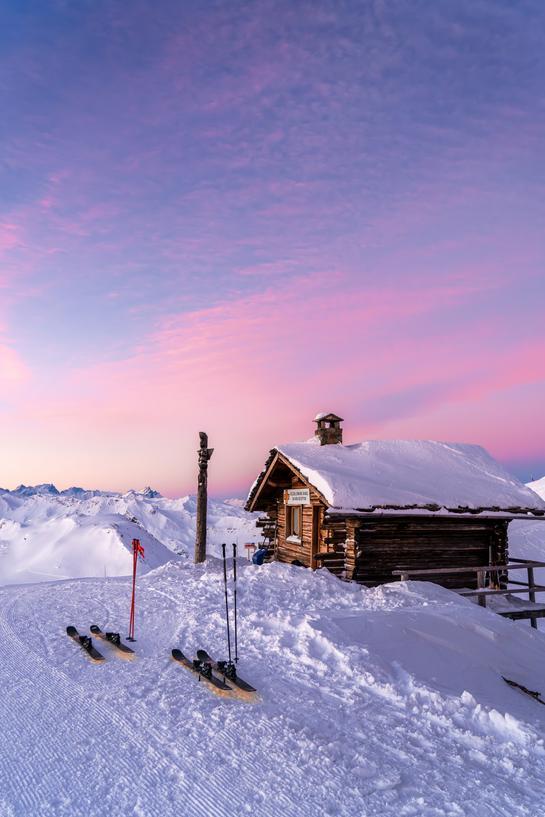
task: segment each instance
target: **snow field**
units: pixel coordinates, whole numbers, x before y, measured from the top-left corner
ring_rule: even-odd
[[[194,496],[172,500],[165,498],[148,489],[143,492],[130,491],[124,495],[100,492],[84,491],[75,495],[59,495],[54,486],[41,486],[37,489],[26,488],[24,492],[0,492],[0,584],[35,582],[89,576],[108,577],[132,573],[132,538],[139,538],[145,549],[145,561],[140,564],[140,570],[145,572],[173,559],[175,553],[183,559],[193,554],[195,535],[196,503]],[[255,526],[256,514],[248,514],[235,504],[211,500],[209,504],[208,551],[219,556],[221,542],[259,541],[260,535]]]
[[[545,637],[540,633],[503,619],[434,585],[421,583],[395,584],[372,590],[342,583],[323,570],[315,572],[276,563],[257,568],[240,561],[238,575],[240,674],[261,691],[258,704],[219,698],[169,657],[172,646],[180,646],[190,657],[202,645],[215,657],[226,657],[221,563],[211,557],[203,567],[171,562],[139,578],[137,590],[136,658],[132,663],[118,659],[112,646],[96,641],[107,662],[95,666],[64,633],[69,622],[85,633],[91,623],[126,633],[131,582],[123,578],[96,578],[0,588],[0,816],[76,817],[238,815],[305,817],[371,815],[411,817],[538,817],[545,807],[544,707],[502,682],[501,673],[531,688],[545,690]]]

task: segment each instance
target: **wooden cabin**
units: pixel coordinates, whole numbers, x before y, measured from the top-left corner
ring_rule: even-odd
[[[545,516],[545,501],[511,475],[480,446],[432,441],[375,440],[343,446],[341,418],[333,413],[317,414],[315,435],[311,440],[274,447],[249,494],[245,509],[264,512],[259,523],[276,559],[313,568],[325,566],[340,577],[372,586],[395,580],[393,571],[468,567],[468,573],[426,575],[427,579],[451,588],[476,587],[475,568],[482,565],[505,565],[508,557],[508,524],[513,519]]]

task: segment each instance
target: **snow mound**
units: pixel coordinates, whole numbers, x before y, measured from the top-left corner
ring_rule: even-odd
[[[276,450],[286,457],[324,497],[330,506],[343,509],[368,509],[379,506],[397,506],[401,507],[435,505],[447,509],[470,508],[498,508],[504,510],[516,507],[545,511],[545,501],[511,475],[481,447],[476,445],[419,440],[374,440],[351,445],[321,445],[316,440],[277,446]]]
[[[90,576],[112,576],[129,574],[132,570],[132,538],[139,538],[145,549],[145,559],[139,569],[145,572],[173,559],[193,556],[196,520],[196,499],[192,497],[171,500],[163,497],[151,488],[119,494],[75,488],[59,493],[54,486],[24,486],[24,490],[0,492],[0,584],[32,582]],[[222,542],[259,541],[259,534],[255,526],[255,517],[236,506],[210,501],[208,515],[208,552],[219,555]]]
[[[540,497],[545,500],[545,477],[542,477],[541,479],[527,483],[527,487],[534,491]]]

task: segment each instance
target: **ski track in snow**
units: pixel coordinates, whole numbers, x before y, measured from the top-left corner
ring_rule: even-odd
[[[490,698],[443,690],[443,676],[432,687],[411,671],[410,656],[400,652],[398,660],[387,660],[376,645],[382,638],[409,645],[407,650],[435,648],[439,661],[457,660],[454,619],[465,629],[462,636],[478,650],[467,658],[469,682],[473,666],[497,661],[498,644],[530,652],[526,670],[545,674],[545,651],[545,638],[456,599],[450,606],[444,590],[430,588],[427,613],[417,593],[400,587],[368,591],[342,584],[322,570],[316,574],[283,565],[239,569],[241,675],[260,689],[261,701],[253,703],[218,698],[190,672],[170,660],[170,649],[177,645],[190,655],[201,645],[217,658],[224,654],[223,590],[220,565],[214,559],[203,568],[167,565],[140,579],[137,589],[137,656],[133,662],[120,661],[112,647],[97,640],[97,647],[106,657],[105,665],[94,665],[64,633],[68,623],[87,633],[90,623],[122,631],[128,615],[129,579],[89,579],[0,589],[0,817],[159,817],[188,817],[217,814],[300,817],[379,817],[539,817],[545,808],[543,785],[545,708],[497,681]],[[444,629],[429,629],[432,621],[444,620]],[[495,666],[489,673],[495,684],[500,674]],[[506,701],[511,714],[498,704]]]

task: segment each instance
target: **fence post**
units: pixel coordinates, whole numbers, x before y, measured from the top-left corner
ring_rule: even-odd
[[[477,570],[477,589],[484,589],[485,581],[484,582],[485,574],[485,570]],[[478,604],[483,607],[486,607],[486,595],[478,595]]]
[[[529,595],[529,599],[531,602],[535,602],[535,592],[532,588],[534,587],[534,571],[532,566],[527,568],[528,579]],[[537,629],[537,621],[535,616],[530,616],[531,627]]]

